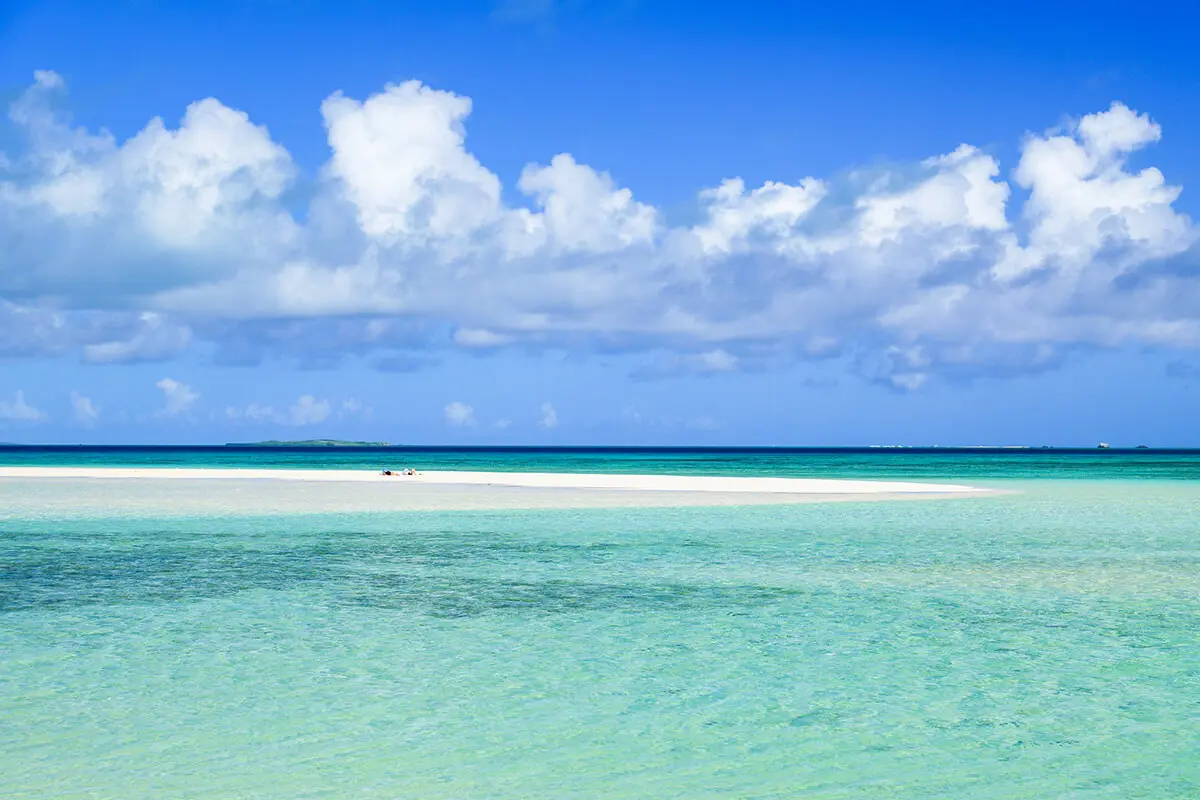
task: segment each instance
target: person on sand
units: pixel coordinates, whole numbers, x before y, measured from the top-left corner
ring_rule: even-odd
[[[389,469],[384,469],[381,471],[381,475],[388,476],[392,476],[393,472]]]

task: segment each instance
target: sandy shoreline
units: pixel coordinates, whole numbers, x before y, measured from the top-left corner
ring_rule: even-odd
[[[322,482],[358,482],[468,486],[498,486],[515,488],[638,491],[700,492],[815,495],[934,494],[942,495],[979,492],[970,486],[905,482],[759,477],[724,477],[657,475],[446,471],[423,471],[413,475],[387,475],[365,470],[215,469],[175,468],[16,467],[0,467],[0,479],[217,480],[256,480]]]

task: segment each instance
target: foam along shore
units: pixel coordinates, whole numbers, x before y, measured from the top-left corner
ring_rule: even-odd
[[[884,481],[762,477],[731,477],[656,475],[447,471],[421,471],[411,475],[402,474],[400,467],[391,476],[367,470],[214,469],[202,468],[30,467],[0,466],[0,479],[84,479],[217,480],[249,480],[323,482],[389,482],[397,484],[426,484],[444,486],[485,486],[538,489],[687,492],[708,492],[730,494],[851,496],[858,495],[944,495],[987,493],[977,488],[963,485]]]

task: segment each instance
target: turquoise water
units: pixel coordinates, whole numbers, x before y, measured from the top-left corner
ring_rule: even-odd
[[[782,449],[742,450],[724,449],[478,448],[250,448],[226,447],[44,447],[0,446],[0,465],[45,466],[91,466],[334,469],[369,469],[415,467],[425,470],[521,471],[795,476],[800,477],[955,480],[990,479],[1124,479],[1200,480],[1200,450],[1056,450]]]
[[[895,473],[953,482],[972,474],[1019,491],[985,498],[732,508],[568,509],[170,518],[167,509],[93,518],[0,515],[0,798],[1056,798],[1200,798],[1200,489],[1193,456],[1157,456],[1128,467],[1129,454],[1089,467],[1087,453],[1064,469],[1071,479],[1031,479],[1031,462],[994,462],[991,454],[939,462],[893,454],[825,468],[860,475],[884,462]],[[738,470],[763,457],[762,473],[781,469],[771,458],[742,454]]]

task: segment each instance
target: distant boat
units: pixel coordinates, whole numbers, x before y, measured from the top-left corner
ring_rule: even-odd
[[[1098,445],[1098,449],[1109,449],[1110,447],[1109,443],[1102,442]]]

